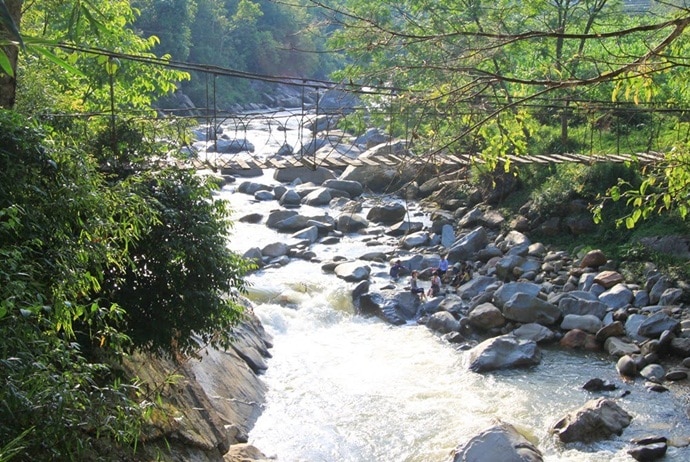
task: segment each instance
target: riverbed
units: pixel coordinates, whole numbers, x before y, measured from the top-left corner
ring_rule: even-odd
[[[665,461],[690,461],[690,423],[686,414],[688,403],[684,394],[648,392],[642,380],[624,381],[615,370],[614,360],[606,355],[545,348],[541,364],[530,368],[479,374],[467,370],[467,354],[421,325],[392,326],[378,319],[358,316],[351,301],[352,285],[322,271],[320,263],[294,259],[286,265],[257,271],[248,278],[255,311],[275,341],[267,371],[262,377],[269,389],[264,410],[249,435],[249,442],[280,461],[450,461],[452,449],[500,419],[518,428],[543,452],[546,461],[633,461],[627,453],[631,439],[658,433],[671,438]],[[621,435],[593,444],[563,445],[547,432],[550,426],[567,413],[600,396],[616,398],[620,406],[634,416],[631,424]],[[255,201],[252,196],[235,192],[239,182],[224,187],[220,195],[232,203],[236,224],[230,247],[239,252],[287,239],[264,225],[236,222],[248,213],[266,214],[279,207],[276,201]],[[335,245],[314,244],[311,248],[323,262],[337,255],[353,259],[367,252],[393,250],[387,245],[371,246],[371,236],[348,235]],[[609,392],[589,393],[581,387],[594,376],[615,383],[619,388]],[[386,264],[368,262],[372,267],[371,290],[389,283]],[[303,206],[299,211],[306,215],[338,212]],[[262,177],[250,180],[273,184],[272,172],[266,171]]]

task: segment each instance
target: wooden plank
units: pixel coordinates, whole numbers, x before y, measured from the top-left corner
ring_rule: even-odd
[[[448,154],[447,157],[455,162],[456,164],[461,165],[467,165],[469,164],[469,160],[464,160],[455,155],[451,154]]]
[[[363,158],[361,157],[357,159],[364,164],[371,166],[378,166],[379,164],[379,163],[373,160],[368,158]]]

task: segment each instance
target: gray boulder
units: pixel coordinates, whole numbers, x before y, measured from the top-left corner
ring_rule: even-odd
[[[369,220],[376,223],[389,224],[397,223],[403,220],[407,212],[406,208],[402,203],[393,202],[385,204],[373,206],[369,211],[366,217]]]
[[[326,180],[335,178],[335,177],[332,171],[323,167],[317,167],[315,170],[307,167],[289,167],[291,168],[276,169],[273,179],[282,183],[291,183],[297,179],[300,179],[304,183],[312,183],[320,186]]]
[[[512,331],[512,334],[520,338],[534,341],[538,343],[546,343],[554,341],[557,335],[550,329],[538,323],[527,323],[529,324],[524,324]]]
[[[322,183],[322,186],[329,188],[346,192],[350,197],[355,198],[363,193],[363,188],[360,182],[354,181],[334,179],[328,179]]]
[[[541,352],[536,343],[530,340],[521,339],[512,335],[504,335],[492,338],[484,341],[469,351],[469,369],[475,372],[485,372],[500,369],[531,366],[538,364],[541,360]]]
[[[506,319],[523,323],[532,323],[534,322],[545,325],[553,325],[561,318],[562,314],[556,306],[535,296],[525,293],[517,293],[506,302],[503,306],[502,312]]]
[[[537,284],[529,282],[510,282],[503,285],[495,291],[493,303],[498,307],[502,309],[506,302],[519,293],[535,297],[538,295],[541,290],[541,286]]]
[[[313,206],[320,206],[329,204],[332,198],[331,191],[330,189],[323,187],[314,190],[307,194],[302,200],[302,204]]]
[[[365,218],[357,214],[351,213],[345,213],[338,216],[336,226],[338,230],[344,233],[349,233],[358,231],[367,227],[369,223]]]
[[[627,288],[623,283],[619,283],[607,290],[599,296],[599,300],[611,308],[615,309],[622,308],[630,304],[633,300],[634,296],[631,290]]]
[[[334,271],[337,277],[348,282],[359,282],[368,279],[371,273],[371,267],[358,261],[353,262],[348,262],[342,263],[335,267]]]
[[[604,398],[600,398],[588,402],[581,408],[568,414],[557,422],[551,428],[551,433],[556,435],[562,443],[581,442],[591,442],[603,439],[615,434],[619,436],[630,423],[633,417],[612,400]]]
[[[474,260],[474,255],[488,244],[488,236],[485,227],[478,227],[456,241],[448,252],[448,259],[452,261]]]
[[[491,303],[482,303],[469,312],[468,317],[470,325],[478,329],[486,331],[495,328],[503,326],[507,321],[501,312],[501,310]]]
[[[440,311],[432,314],[428,319],[426,325],[431,330],[444,334],[451,332],[460,332],[460,322],[450,313],[446,311]]]
[[[521,434],[511,425],[500,421],[493,426],[472,437],[469,441],[456,447],[453,453],[453,462],[539,462],[544,461],[541,452],[525,437]]]
[[[568,314],[570,315],[565,315],[561,323],[561,329],[568,330],[578,329],[589,333],[596,334],[602,327],[602,321],[597,316],[591,315],[582,315]]]
[[[639,326],[637,334],[649,338],[657,338],[665,331],[675,331],[680,324],[680,321],[669,316],[663,312],[658,312],[645,319]]]
[[[600,319],[604,319],[608,309],[607,305],[597,300],[596,301],[586,300],[574,297],[563,297],[558,303],[558,307],[564,315],[593,315]]]

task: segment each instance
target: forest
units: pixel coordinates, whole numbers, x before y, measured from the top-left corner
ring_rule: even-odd
[[[243,309],[239,301],[251,263],[226,249],[231,222],[225,203],[212,199],[216,184],[170,162],[190,135],[194,119],[158,116],[156,105],[178,91],[187,94],[198,107],[206,107],[210,85],[220,107],[256,99],[259,77],[317,79],[360,94],[363,106],[340,122],[341,128],[356,135],[372,125],[410,141],[415,155],[428,156],[436,152],[471,153],[483,161],[478,171],[523,176],[514,159],[523,154],[558,153],[609,154],[653,151],[665,153],[665,161],[646,170],[633,165],[612,171],[597,191],[585,191],[599,203],[592,211],[596,219],[613,229],[631,229],[660,215],[684,224],[690,209],[690,125],[688,84],[690,61],[690,8],[685,1],[561,0],[331,0],[0,0],[0,397],[0,460],[98,460],[94,436],[133,454],[151,409],[142,407],[143,393],[117,373],[116,363],[135,350],[174,357],[194,354],[197,337],[211,345],[226,346]],[[545,195],[562,196],[565,189],[587,188],[596,183],[569,167],[551,167],[525,175]],[[617,204],[616,216],[607,211],[610,204]]]

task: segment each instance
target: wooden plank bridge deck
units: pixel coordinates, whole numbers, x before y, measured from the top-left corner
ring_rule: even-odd
[[[206,160],[198,162],[198,166],[209,167],[223,171],[228,170],[234,170],[241,171],[261,169],[282,169],[300,167],[306,167],[312,169],[319,167],[332,168],[343,168],[349,166],[397,166],[405,164],[430,165],[446,168],[461,168],[469,166],[474,162],[484,163],[478,155],[460,154],[438,154],[426,156],[417,156],[393,154],[380,154],[369,157],[350,157],[334,152],[327,154],[275,157],[264,159],[249,156],[245,153],[240,155],[207,153]],[[516,165],[535,164],[571,163],[591,164],[607,162],[620,163],[631,162],[641,164],[653,164],[663,159],[665,154],[656,152],[645,152],[647,153],[594,155],[574,154],[554,154],[542,155],[508,156],[509,160]]]

